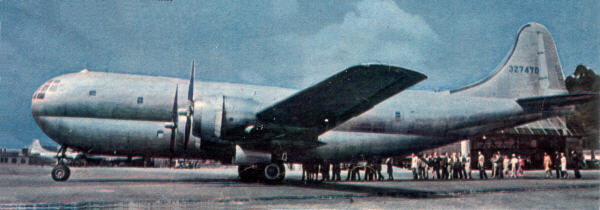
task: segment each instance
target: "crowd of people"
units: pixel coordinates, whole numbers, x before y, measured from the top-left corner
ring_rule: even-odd
[[[555,170],[555,174],[557,179],[563,178],[564,179],[568,178],[569,176],[567,169],[568,160],[566,156],[563,152],[560,153],[556,151],[553,157],[550,154],[544,153],[544,160],[543,164],[545,172],[545,178],[552,178],[552,168],[556,169]],[[581,178],[581,174],[579,170],[581,168],[583,159],[580,154],[576,153],[575,151],[571,151],[570,159],[572,162],[573,167],[574,175],[577,179]]]
[[[479,179],[488,179],[487,169],[491,169],[491,174],[489,178],[501,179],[506,178],[517,178],[523,176],[526,161],[523,156],[513,153],[509,153],[503,154],[499,151],[493,154],[489,160],[479,151],[476,158],[472,160],[470,155],[454,152],[450,154],[446,153],[418,154],[420,155],[411,154],[410,159],[410,169],[415,180],[456,180],[473,179],[472,174],[472,166],[479,171]],[[302,181],[318,181],[321,173],[321,181],[342,181],[341,174],[342,168],[347,168],[347,172],[346,181],[350,181],[361,180],[361,170],[364,170],[364,175],[362,180],[369,181],[382,181],[386,179],[382,173],[382,164],[387,164],[387,170],[388,180],[394,180],[393,173],[394,162],[392,158],[383,159],[379,158],[363,159],[363,161],[354,161],[348,164],[343,164],[339,162],[331,162],[323,161],[311,163],[303,163],[303,167]],[[582,156],[572,150],[570,156],[557,152],[552,156],[544,152],[543,163],[546,178],[552,177],[552,169],[554,169],[557,178],[568,178],[567,164],[572,165],[574,172],[575,178],[582,178],[579,169],[581,168]]]
[[[387,170],[388,180],[393,180],[393,159],[391,158],[384,159],[378,158],[372,158],[364,161],[354,161],[348,164],[344,164],[339,162],[330,162],[326,161],[303,163],[302,167],[303,171],[302,176],[302,181],[309,182],[316,181],[342,181],[341,174],[342,166],[347,169],[346,181],[354,181],[361,180],[361,171],[364,171],[364,180],[367,181],[375,181],[373,180],[381,181],[385,180],[385,178],[381,171],[382,171],[382,164],[386,164]],[[319,180],[319,174],[321,174],[321,179]],[[331,168],[331,177],[329,174]]]

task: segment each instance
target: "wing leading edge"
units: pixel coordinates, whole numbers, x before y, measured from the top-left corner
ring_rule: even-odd
[[[357,65],[349,68],[332,76],[327,79],[265,109],[258,113],[257,117],[261,122],[281,127],[306,129],[314,131],[318,134],[322,133],[370,109],[379,103],[427,78],[424,74],[398,67],[383,65]]]

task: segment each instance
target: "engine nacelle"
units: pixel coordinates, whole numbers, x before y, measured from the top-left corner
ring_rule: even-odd
[[[270,163],[272,159],[272,157],[271,153],[262,152],[258,151],[245,150],[243,149],[238,145],[236,145],[235,150],[235,155],[233,159],[233,163],[239,165],[250,165],[260,163]]]
[[[213,96],[202,96],[196,100],[194,105],[195,109],[194,114],[193,134],[200,137],[203,140],[215,141],[222,140],[239,140],[244,138],[249,134],[244,131],[247,127],[252,125],[255,121],[256,113],[260,107],[259,103],[251,99],[224,96],[222,95],[217,95]]]

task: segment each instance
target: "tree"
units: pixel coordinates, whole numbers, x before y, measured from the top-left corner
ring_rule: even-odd
[[[575,114],[567,116],[567,126],[571,129],[583,133],[584,140],[583,145],[585,148],[596,149],[600,148],[599,135],[599,114],[598,109],[600,104],[597,100],[589,103],[581,104],[575,106]],[[567,77],[565,82],[569,93],[596,92],[596,93],[600,92],[600,76],[596,75],[594,71],[583,65],[578,65],[573,75]]]

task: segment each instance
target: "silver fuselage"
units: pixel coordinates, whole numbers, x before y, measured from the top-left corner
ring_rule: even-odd
[[[81,150],[90,154],[156,156],[171,156],[169,149],[171,130],[164,127],[171,119],[172,102],[176,87],[187,87],[188,81],[175,78],[96,72],[82,72],[59,76],[49,81],[37,91],[44,90],[43,100],[35,96],[32,102],[32,112],[36,121],[45,133],[57,143]],[[318,137],[319,145],[308,149],[288,151],[290,161],[302,161],[310,158],[347,160],[360,156],[383,156],[398,155],[446,144],[485,132],[547,117],[539,113],[527,113],[512,99],[458,96],[446,92],[404,91]],[[228,121],[241,123],[245,120],[251,120],[253,114],[297,92],[296,90],[265,86],[210,82],[195,82],[195,97],[200,106],[193,114],[199,116],[197,123],[203,123],[195,133],[220,132]],[[209,158],[223,151],[214,151],[200,147],[206,141],[225,143],[236,140],[221,141],[226,137],[217,135],[203,139],[196,137],[187,150],[178,150],[176,155],[192,158]],[[202,109],[202,104],[211,104],[222,108]],[[182,109],[187,106],[184,98],[178,103]],[[230,101],[252,101],[249,103],[227,103]],[[187,95],[187,90],[179,89],[181,95]],[[181,141],[181,131],[177,139]]]

